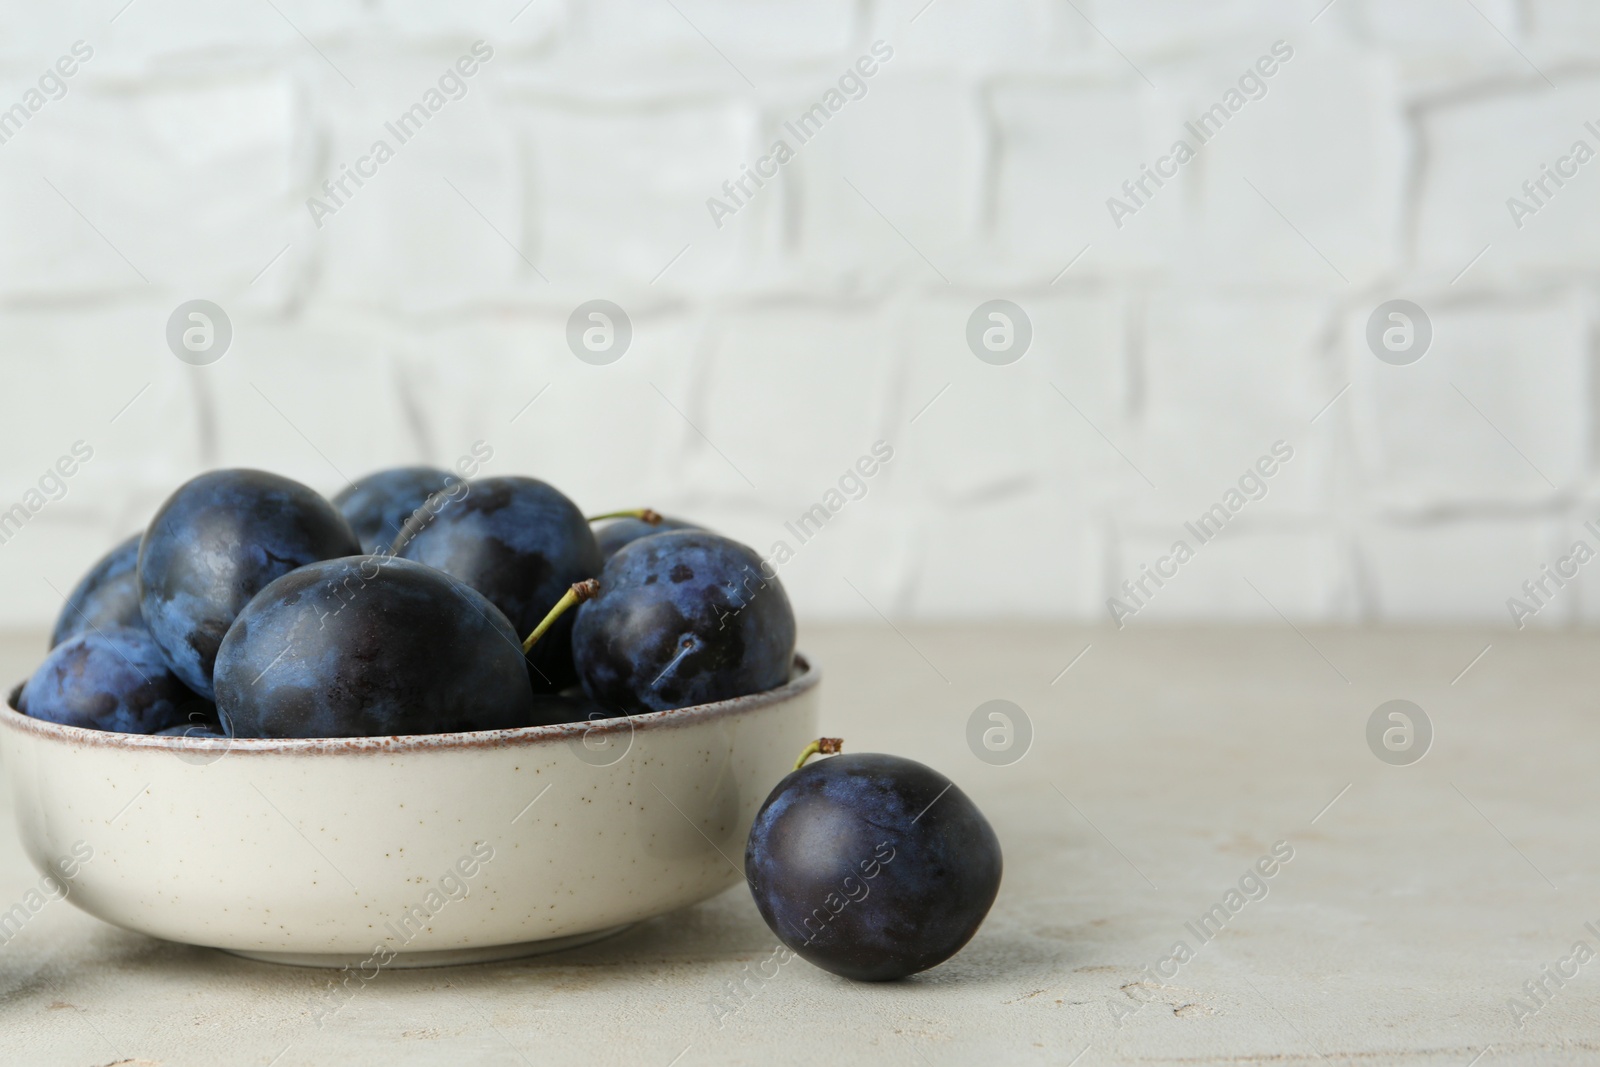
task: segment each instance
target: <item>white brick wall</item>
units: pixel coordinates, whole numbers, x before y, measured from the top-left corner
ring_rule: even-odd
[[[1595,362],[1600,325],[1600,158],[1581,168],[1519,231],[1504,202],[1582,138],[1600,153],[1600,18],[1590,0],[1226,0],[821,0],[543,0],[451,5],[405,0],[244,6],[114,1],[13,7],[0,38],[0,110],[19,100],[80,39],[95,55],[0,148],[0,357],[8,411],[0,429],[0,511],[79,438],[96,457],[0,551],[0,624],[41,626],[102,545],[138,527],[177,481],[212,464],[268,466],[327,489],[381,464],[451,461],[479,437],[495,444],[492,471],[543,475],[593,511],[638,504],[702,518],[766,551],[876,439],[892,443],[896,457],[783,572],[806,616],[1107,618],[1105,602],[1281,438],[1296,449],[1269,489],[1163,587],[1130,625],[1185,619],[1508,621],[1505,601],[1598,515]],[[493,59],[318,230],[305,204],[481,38]],[[795,158],[718,228],[705,206],[881,38],[895,52]],[[1250,101],[1119,229],[1106,206],[1281,38],[1295,50]],[[167,351],[163,324],[177,303],[200,296],[228,309],[236,340],[220,363],[193,368]],[[563,340],[568,313],[594,297],[617,301],[633,318],[633,348],[608,367],[580,363]],[[1395,297],[1422,304],[1435,327],[1431,351],[1411,367],[1378,362],[1364,339],[1371,310]],[[964,338],[972,309],[995,297],[1022,305],[1035,329],[1028,355],[1008,367],[979,362]],[[1546,627],[1600,618],[1587,574],[1535,621]]]

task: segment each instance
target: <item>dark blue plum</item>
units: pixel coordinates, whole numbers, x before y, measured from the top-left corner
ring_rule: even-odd
[[[795,648],[795,622],[788,598],[776,576],[764,577],[761,557],[742,544],[706,531],[682,530],[640,538],[612,555],[600,575],[600,593],[580,606],[573,634],[574,659],[586,694],[614,714],[658,711],[731,698],[775,688],[787,682]]]
[[[156,733],[161,736],[189,736],[201,738],[213,738],[226,736],[214,703],[196,696],[180,709],[182,721]]]
[[[96,629],[105,630],[119,626],[146,629],[141,613],[137,574],[137,560],[141,535],[134,535],[118,545],[98,561],[83,577],[68,596],[51,635],[50,644],[52,648],[80,632]]]
[[[198,706],[196,697],[169,668],[162,651],[146,631],[127,627],[88,630],[58,644],[24,685],[17,706],[31,717],[62,724],[123,733],[152,734],[186,722],[187,710]]]
[[[387,469],[371,473],[334,496],[331,500],[347,521],[360,542],[360,551],[368,554],[386,552],[406,522],[432,494],[444,491],[461,480],[449,472],[425,466],[413,466]]]
[[[396,555],[442,570],[480,592],[504,613],[520,636],[528,635],[573,583],[597,576],[603,561],[588,523],[571,500],[544,482],[522,477],[498,477],[471,481],[465,496],[445,501],[437,513],[425,512],[409,521],[393,545]],[[535,647],[528,658],[531,679],[537,692],[556,692],[576,681],[571,652],[571,620],[563,618]]]
[[[411,561],[384,556],[357,556],[309,564],[273,581],[246,606],[227,633],[216,660],[217,707],[226,733],[234,737],[339,737],[404,735],[511,728],[530,724],[532,693],[519,638],[504,615],[479,593],[442,572]]]
[[[218,647],[232,622],[248,601],[275,579],[307,563],[359,553],[357,538],[331,503],[300,483],[267,472],[235,469],[204,473],[181,486],[160,508],[143,537],[138,563],[142,616],[175,673],[198,694],[213,698],[212,673]]]
[[[746,876],[759,911],[775,935],[799,956],[832,973],[858,980],[881,981],[901,978],[934,967],[959,951],[978,929],[996,897],[1002,874],[1001,850],[993,828],[969,798],[943,775],[916,761],[883,754],[845,754],[807,765],[784,778],[767,798],[752,824],[745,855]]]
[[[662,516],[654,523],[638,518],[624,518],[611,521],[600,527],[595,536],[603,557],[608,559],[623,546],[643,537],[678,530],[697,530],[703,528],[685,521]]]
[[[570,690],[560,694],[534,694],[531,713],[528,725],[559,725],[584,722],[615,717],[613,713],[605,710],[578,691]]]
[[[206,701],[206,706],[211,710],[209,715],[197,710],[191,710],[185,716],[185,721],[157,732],[157,736],[181,736],[202,739],[215,739],[227,737],[215,713],[215,706]]]
[[[180,724],[157,732],[157,736],[179,736],[200,739],[221,739],[227,736],[221,732],[220,727],[214,724],[199,723],[197,724]]]

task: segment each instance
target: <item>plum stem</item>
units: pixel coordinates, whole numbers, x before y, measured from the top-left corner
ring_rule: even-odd
[[[839,738],[828,738],[824,737],[811,742],[801,753],[793,769],[797,771],[803,767],[811,756],[819,754],[829,755],[839,753],[842,748],[843,740]]]
[[[606,520],[631,518],[639,520],[651,525],[657,525],[662,522],[663,518],[659,513],[650,508],[639,508],[641,509],[622,510],[610,512],[588,517],[585,521],[592,523]]]
[[[536,643],[555,623],[563,614],[573,606],[596,596],[600,591],[600,583],[593,578],[574,583],[569,589],[557,602],[545,617],[521,644],[525,656]]]

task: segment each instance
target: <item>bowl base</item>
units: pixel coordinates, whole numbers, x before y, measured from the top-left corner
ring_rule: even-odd
[[[496,962],[556,952],[589,944],[608,938],[631,927],[632,922],[600,930],[562,937],[503,945],[467,948],[400,952],[383,967],[402,969],[437,967]],[[263,951],[225,948],[220,951],[252,960],[288,966],[336,969],[371,965],[369,954],[316,953]]]

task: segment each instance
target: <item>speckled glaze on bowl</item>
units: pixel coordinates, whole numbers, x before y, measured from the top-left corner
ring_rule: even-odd
[[[790,681],[779,689],[734,700],[587,724],[405,737],[223,740],[124,735],[50,724],[0,707],[0,747],[25,849],[40,871],[56,871],[61,858],[93,851],[77,868],[67,899],[101,920],[160,938],[208,946],[263,960],[313,966],[424,966],[501,959],[570,947],[708,898],[739,880],[747,831],[759,806],[817,730],[818,672],[798,655]]]

